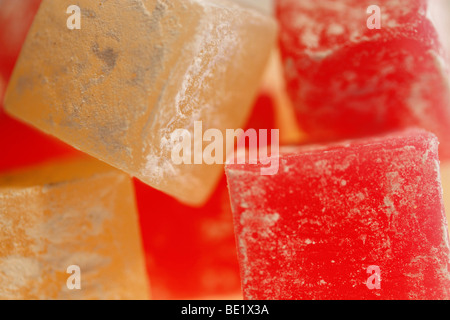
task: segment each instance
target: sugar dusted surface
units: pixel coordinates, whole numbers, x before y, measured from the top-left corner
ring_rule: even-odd
[[[290,149],[280,156],[280,172],[274,176],[260,176],[257,166],[227,165],[227,173],[239,250],[244,298],[249,299],[450,299],[450,287],[448,231],[443,202],[436,137],[423,131],[409,131],[401,134],[333,145]],[[381,290],[370,290],[365,286],[369,275],[365,272],[369,265],[378,265],[381,269]]]
[[[280,43],[289,94],[294,104],[298,121],[304,131],[315,141],[327,141],[366,136],[414,126],[422,127],[436,134],[441,142],[440,151],[442,157],[447,158],[450,154],[450,88],[448,78],[448,55],[445,51],[447,35],[442,33],[443,18],[430,13],[439,10],[444,11],[442,2],[419,0],[385,0],[377,2],[381,9],[381,29],[368,29],[366,23],[369,16],[366,12],[367,7],[374,4],[371,0],[316,1],[277,0],[277,16],[280,23]]]
[[[23,171],[0,176],[0,299],[147,299],[149,295],[147,280],[131,181],[126,175],[96,161],[88,159],[82,159],[61,163],[54,163]],[[69,276],[66,271],[70,265],[78,265],[81,270],[81,280],[82,290],[69,290],[65,284]]]
[[[171,160],[171,133],[176,129],[186,129],[193,133],[194,121],[201,120],[205,130],[209,128],[225,129],[242,127],[246,121],[261,78],[276,37],[275,23],[269,16],[224,0],[185,0],[173,1],[151,0],[112,0],[105,2],[83,0],[77,1],[85,15],[81,32],[75,32],[59,27],[66,24],[66,16],[54,13],[65,11],[71,1],[58,1],[44,0],[34,22],[11,80],[6,99],[6,110],[14,116],[138,178],[144,182],[189,204],[198,205],[206,201],[220,178],[222,166],[206,166],[174,165]]]

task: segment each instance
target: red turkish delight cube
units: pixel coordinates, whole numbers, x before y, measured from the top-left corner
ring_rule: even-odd
[[[413,126],[422,127],[436,134],[441,142],[441,156],[448,158],[450,154],[450,97],[447,56],[442,44],[449,36],[441,34],[433,21],[432,7],[434,13],[439,2],[424,0],[381,0],[377,2],[379,10],[374,9],[372,0],[346,0],[334,1],[312,0],[276,0],[277,14],[280,25],[280,43],[288,90],[296,111],[299,123],[313,141],[327,141],[370,135]],[[380,29],[376,29],[376,17],[380,18]]]
[[[351,141],[325,146],[296,147],[282,150],[278,175],[262,176],[257,165],[227,165],[226,169],[234,217],[244,295],[245,299],[450,299],[450,253],[447,223],[443,204],[438,155],[438,141],[433,134],[418,129],[414,129],[385,136]]]

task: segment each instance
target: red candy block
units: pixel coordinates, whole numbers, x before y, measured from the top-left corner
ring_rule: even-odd
[[[280,43],[288,90],[295,106],[298,120],[304,131],[315,141],[329,141],[352,137],[359,137],[414,126],[419,126],[435,133],[441,141],[441,156],[448,158],[450,154],[450,94],[448,82],[448,66],[438,33],[428,16],[428,10],[433,1],[421,0],[381,0],[375,3],[371,0],[346,0],[334,1],[312,0],[277,0],[276,5],[277,16],[280,24]],[[372,27],[371,13],[367,13],[368,7],[376,3],[381,11],[381,29],[368,29],[368,23]]]
[[[261,176],[257,165],[228,165],[226,169],[231,197],[245,299],[450,299],[450,252],[447,225],[443,204],[438,155],[438,142],[435,136],[422,130],[409,130],[387,136],[350,141],[333,145],[289,148],[280,157],[280,169],[277,175]]]
[[[34,165],[51,159],[67,157],[77,155],[78,151],[56,139],[40,132],[22,123],[7,116],[1,109],[1,103],[0,105],[0,172],[7,171],[20,168],[20,167]]]
[[[152,289],[152,298],[157,300],[162,299],[212,299],[224,297],[232,298],[240,295],[240,281],[232,217],[226,184],[226,180],[222,179],[221,183],[205,206],[198,208],[193,208],[180,203],[174,199],[138,181],[135,182],[144,246],[146,253],[147,267]]]

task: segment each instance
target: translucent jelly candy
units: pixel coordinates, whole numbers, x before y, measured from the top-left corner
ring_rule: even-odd
[[[288,89],[296,110],[298,120],[304,131],[315,141],[332,140],[369,135],[412,126],[419,126],[435,133],[441,142],[441,156],[450,158],[450,97],[447,55],[440,44],[448,39],[447,33],[441,36],[431,19],[435,16],[430,14],[429,5],[435,7],[435,1],[419,0],[382,0],[375,3],[370,0],[350,0],[332,1],[310,0],[277,0],[277,16],[280,23],[280,43]],[[376,11],[367,9],[377,3],[380,9],[380,29],[373,29]]]
[[[18,1],[4,0],[0,2],[0,79],[3,74],[4,79],[9,79],[15,63],[30,26],[37,11],[40,4],[41,0],[24,0]]]
[[[226,128],[238,128],[245,124],[263,72],[275,40],[276,26],[271,18],[254,10],[223,0],[180,0],[174,1],[152,0],[112,0],[104,2],[85,0],[77,1],[81,11],[81,29],[69,30],[66,26],[68,15],[64,14],[73,1],[56,1],[44,0],[30,30],[6,93],[5,108],[12,115],[138,178],[144,182],[189,204],[198,205],[205,202],[220,178],[222,165],[175,165],[170,157],[173,149],[172,132],[182,127],[193,132],[194,121],[202,121],[203,129],[214,128],[224,132]]]
[[[27,170],[0,176],[0,299],[147,299],[149,293],[132,184],[130,178],[125,174],[95,160],[87,159],[79,159],[58,163],[52,163]],[[79,288],[71,286],[76,284],[74,266],[79,268]]]
[[[157,299],[231,299],[242,298],[232,216],[225,174],[207,203],[200,207],[189,207],[162,193],[140,182],[136,182],[136,192],[146,253],[148,270],[152,286],[152,298]],[[247,124],[247,128],[260,129],[270,129],[275,128],[274,118],[274,107],[272,99],[265,94],[261,94],[254,105],[252,113]]]
[[[0,52],[0,151],[0,172],[31,165],[53,158],[77,154],[76,150],[56,139],[42,133],[35,129],[29,127],[5,114],[3,110],[3,94],[14,65],[17,59],[27,33],[40,4],[41,0],[24,0],[22,1],[0,1],[0,46],[2,49]]]
[[[58,140],[42,133],[16,120],[11,118],[0,110],[0,172],[36,164],[45,161],[57,158],[64,158],[76,155],[81,155],[78,151]]]
[[[225,176],[207,203],[201,207],[189,207],[162,193],[138,181],[136,183],[136,191],[147,260],[148,272],[152,287],[152,298],[157,299],[211,299],[237,297],[243,298],[240,292],[240,281],[232,217]]]
[[[284,154],[279,157],[280,167],[278,175],[262,176],[256,165],[230,165],[226,167],[238,244],[243,289],[245,299],[450,299],[450,277],[449,266],[450,252],[447,223],[443,204],[438,155],[438,141],[434,135],[420,130],[410,130],[386,136],[350,141],[328,146],[297,147],[284,150]]]

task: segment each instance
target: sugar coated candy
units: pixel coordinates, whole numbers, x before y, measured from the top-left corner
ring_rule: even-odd
[[[226,181],[224,175],[216,190],[209,201],[203,207],[193,207],[187,206],[164,194],[140,182],[136,182],[136,191],[138,202],[149,276],[151,281],[153,299],[215,299],[223,297],[242,297],[240,290],[240,278],[236,250],[232,217]]]
[[[256,165],[230,165],[226,167],[238,246],[243,290],[245,299],[450,299],[450,253],[447,223],[442,196],[438,154],[438,141],[433,134],[417,129],[387,135],[321,146],[294,147],[281,150],[279,174],[271,176],[262,176]]]
[[[242,298],[240,287],[240,278],[232,216],[225,174],[222,172],[222,178],[214,192],[206,204],[200,207],[191,207],[181,203],[157,190],[137,181],[135,185],[138,206],[149,275],[151,280],[152,288],[152,298],[158,299],[229,299]],[[274,115],[275,111],[273,100],[266,93],[261,93],[255,103],[249,120],[245,129],[270,129],[275,128]]]
[[[83,151],[136,177],[155,188],[171,195],[188,204],[199,205],[205,202],[221,177],[222,164],[208,165],[175,164],[170,157],[177,141],[172,138],[176,129],[185,129],[194,136],[194,123],[201,120],[203,130],[214,128],[224,133],[226,128],[241,128],[250,114],[250,109],[275,40],[276,26],[272,18],[255,10],[224,0],[119,0],[101,1],[77,0],[81,19],[79,29],[66,27],[70,15],[64,14],[73,1],[65,0],[60,1],[44,0],[41,5],[28,35],[6,93],[5,108],[12,115],[44,131],[53,135]]]
[[[10,76],[30,26],[37,11],[40,4],[41,0],[22,0],[18,1],[10,0],[0,0],[0,73],[0,78],[2,75],[5,79],[9,79]]]
[[[436,11],[444,12],[442,1],[426,0],[383,0],[376,2],[369,0],[342,0],[338,1],[316,0],[276,0],[277,14],[280,25],[280,44],[289,94],[293,101],[299,123],[313,141],[327,141],[353,137],[360,137],[415,126],[421,127],[436,134],[441,142],[441,157],[450,157],[450,94],[447,51],[443,49],[448,41],[448,32],[442,23],[442,16],[436,15]]]
[[[131,180],[127,175],[96,160],[80,158],[54,163],[44,164],[34,168],[0,175],[0,299],[148,299],[149,292],[135,202]]]

